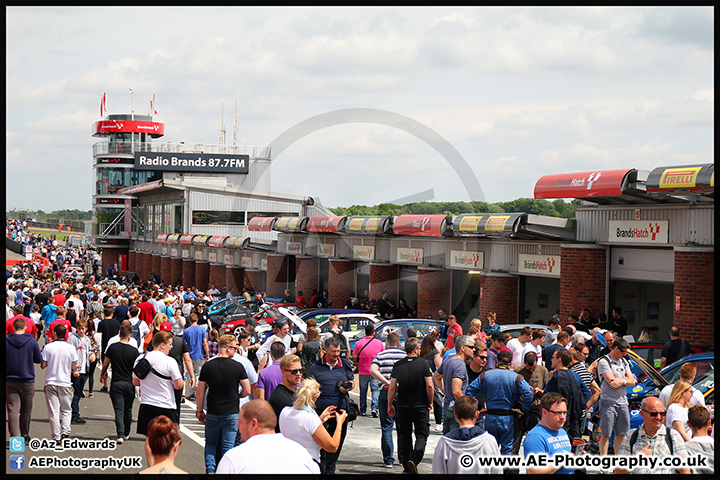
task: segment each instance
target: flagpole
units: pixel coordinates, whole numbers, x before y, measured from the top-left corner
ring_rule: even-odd
[[[131,96],[131,120],[135,121],[134,120],[134,99],[132,86],[129,87],[129,88]],[[134,132],[131,131],[131,147],[134,152]]]

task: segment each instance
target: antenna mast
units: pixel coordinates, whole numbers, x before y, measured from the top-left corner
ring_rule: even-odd
[[[219,131],[221,132],[220,139],[220,144],[223,145],[225,144],[225,134],[226,132],[224,122],[224,104],[221,104],[222,106],[221,130]]]
[[[238,123],[237,102],[237,101],[235,101],[235,125],[233,139],[233,145],[237,145],[237,141]]]

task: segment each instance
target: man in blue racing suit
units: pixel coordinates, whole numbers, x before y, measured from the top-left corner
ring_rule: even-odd
[[[497,356],[498,368],[484,372],[467,387],[466,394],[477,398],[477,393],[481,391],[485,394],[486,411],[485,428],[499,442],[501,454],[510,455],[512,451],[515,428],[519,416],[517,412],[513,410],[522,395],[522,403],[520,408],[523,413],[528,411],[532,404],[534,396],[532,389],[523,377],[509,369],[512,359],[512,355],[509,351],[501,350]]]

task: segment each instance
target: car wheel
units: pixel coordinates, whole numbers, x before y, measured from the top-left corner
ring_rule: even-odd
[[[233,334],[239,339],[240,334],[245,331],[244,326],[240,326],[240,325],[233,330]]]

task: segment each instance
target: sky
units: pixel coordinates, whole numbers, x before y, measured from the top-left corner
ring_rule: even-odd
[[[106,91],[109,114],[131,113],[131,86],[135,114],[148,114],[150,96],[155,95],[156,121],[165,124],[165,135],[158,142],[218,144],[223,121],[226,144],[233,144],[237,101],[237,145],[267,146],[295,125],[322,114],[331,121],[288,146],[272,160],[272,192],[312,196],[328,207],[377,204],[400,199],[497,202],[532,197],[535,184],[543,175],[622,168],[653,169],[657,167],[714,162],[714,12],[711,7],[665,8],[438,8],[334,8],[6,7],[6,209],[30,210],[91,209],[94,184],[92,146],[102,139],[91,137],[91,125],[100,119],[100,99]],[[337,112],[362,110],[378,113],[362,122],[333,122]],[[422,127],[409,132],[382,119],[403,117]],[[462,170],[448,160],[448,148],[457,154]],[[482,190],[468,187],[472,175]]]

